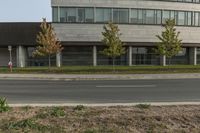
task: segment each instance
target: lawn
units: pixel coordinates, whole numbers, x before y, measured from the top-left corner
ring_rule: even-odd
[[[13,73],[47,73],[66,74],[114,74],[155,74],[164,73],[162,74],[169,73],[200,73],[200,65],[195,66],[189,65],[178,65],[174,66],[164,66],[166,67],[160,66],[130,66],[132,67],[126,66],[116,66],[115,68],[115,72],[113,72],[112,67],[113,66],[99,66],[95,67],[91,66],[66,66],[59,68],[53,67],[49,70],[48,71],[48,67],[33,67],[19,68],[15,68],[13,69]],[[0,69],[0,73],[10,73],[8,69],[9,68],[1,67]]]
[[[189,105],[179,106],[160,106],[140,105],[128,107],[127,106],[109,107],[85,107],[83,106],[69,107],[19,107],[11,108],[8,112],[0,113],[0,132],[3,133],[36,133],[34,132],[41,133],[81,133],[157,133],[161,132],[170,133],[198,133],[200,130],[200,106]]]

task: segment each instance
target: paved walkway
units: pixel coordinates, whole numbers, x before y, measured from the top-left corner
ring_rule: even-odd
[[[101,74],[80,74],[82,75],[76,74],[0,74],[0,79],[17,79],[22,80],[20,79],[27,80],[119,80],[142,79],[200,79],[200,73],[192,74],[193,73],[189,73],[185,74],[123,74]]]

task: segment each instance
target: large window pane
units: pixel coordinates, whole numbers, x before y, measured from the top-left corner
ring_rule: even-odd
[[[162,23],[164,24],[166,21],[166,20],[170,18],[170,11],[163,11]]]
[[[96,11],[96,22],[108,22],[112,20],[112,16],[111,9],[97,8]]]
[[[199,26],[199,14],[200,13],[196,12],[194,17],[195,17],[194,25],[197,26]]]
[[[67,13],[67,22],[76,22],[76,8],[68,8]]]
[[[54,7],[52,8],[53,12],[52,10],[53,14],[53,17],[52,15],[53,19],[53,22],[58,22],[58,7]]]
[[[129,16],[128,9],[113,9],[113,22],[118,23],[128,23],[129,21]]]
[[[185,23],[185,12],[178,12],[178,23],[176,24],[180,25],[184,25]]]
[[[85,8],[85,22],[94,22],[94,9],[92,8]]]
[[[146,24],[154,24],[155,22],[154,23],[155,17],[155,15],[154,10],[146,10],[146,20],[145,18]]]
[[[187,25],[192,25],[192,12],[188,12],[187,15]]]
[[[138,23],[142,24],[143,22],[143,10],[138,10]]]
[[[60,22],[67,22],[67,8],[60,8]]]
[[[61,8],[60,11],[60,22],[76,22],[76,8]]]
[[[129,14],[128,9],[120,9],[119,16],[120,14],[119,19],[119,23],[128,23],[129,21]]]
[[[78,22],[82,22],[81,23],[85,22],[85,9],[83,8],[78,8],[78,12],[77,10],[78,14]]]
[[[138,23],[138,10],[137,9],[133,9],[132,8],[131,13],[130,19],[131,23]]]
[[[161,24],[162,19],[161,16],[162,18],[161,11],[161,10],[157,10],[156,15],[156,24]]]

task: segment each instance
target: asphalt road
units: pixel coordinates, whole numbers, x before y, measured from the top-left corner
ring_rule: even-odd
[[[97,80],[93,81],[54,81],[20,80],[0,80],[0,96],[7,97],[9,104],[18,103],[25,103],[23,104],[32,103],[36,103],[40,104],[47,103],[45,104],[52,103],[58,104],[65,103],[83,103],[87,104],[92,103],[124,103],[147,102],[200,102],[200,79],[181,79],[179,80],[130,80],[108,81]]]

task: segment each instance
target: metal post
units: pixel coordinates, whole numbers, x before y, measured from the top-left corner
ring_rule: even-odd
[[[9,61],[13,62],[12,61],[12,46],[8,46],[8,50],[10,55]]]
[[[129,66],[132,66],[132,46],[129,46]]]
[[[8,46],[8,49],[10,57],[8,65],[10,70],[11,73],[12,71],[12,66],[13,68],[12,59],[12,46]]]
[[[97,66],[97,47],[95,46],[93,46],[93,66]]]

